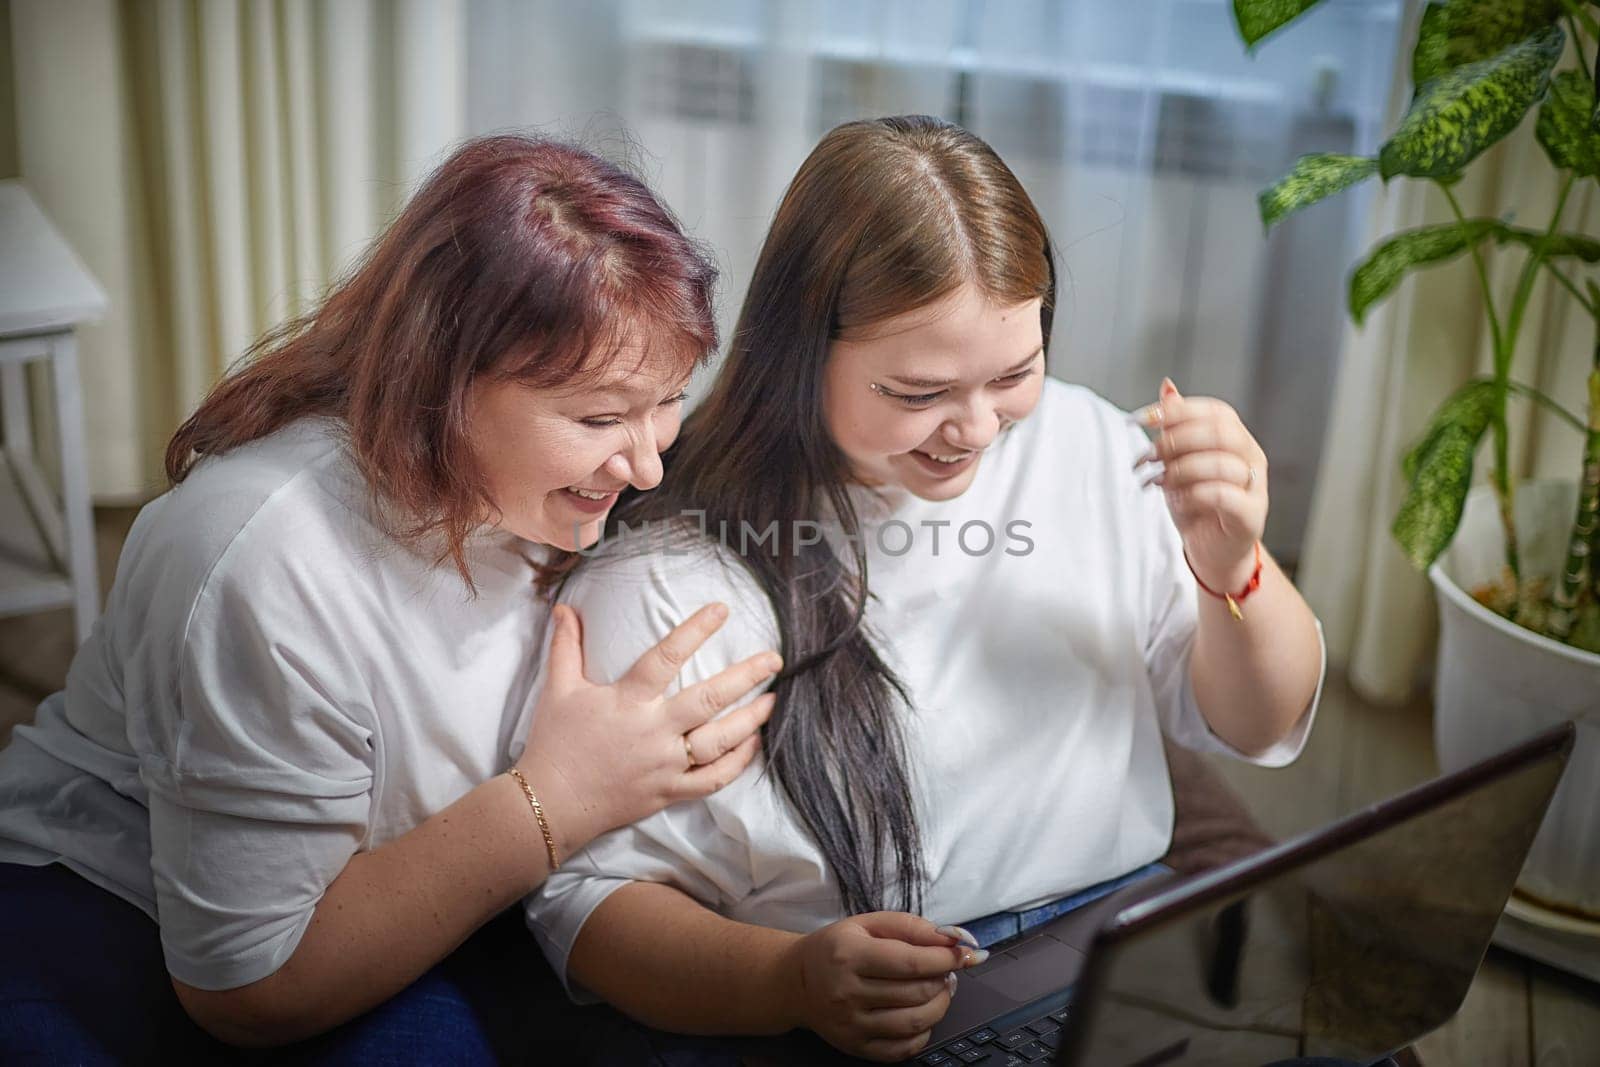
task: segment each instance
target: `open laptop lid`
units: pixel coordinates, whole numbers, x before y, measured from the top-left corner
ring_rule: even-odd
[[[1361,1063],[1376,1061],[1442,1025],[1460,1008],[1575,742],[1572,724],[1565,724],[1495,756],[1236,863],[1186,882],[1118,912],[1095,936],[1056,1063],[1098,1067],[1267,1064],[1299,1056],[1337,1057]]]

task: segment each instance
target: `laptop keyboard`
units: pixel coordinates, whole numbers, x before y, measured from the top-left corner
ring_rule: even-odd
[[[1025,1024],[1000,1031],[986,1027],[924,1052],[910,1062],[921,1067],[961,1067],[971,1064],[987,1067],[1019,1067],[1049,1058],[1061,1042],[1061,1028],[1067,1022],[1069,1009],[1061,1009],[1043,1015]]]

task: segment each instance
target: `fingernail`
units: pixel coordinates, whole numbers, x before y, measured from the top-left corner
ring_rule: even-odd
[[[948,925],[936,928],[936,932],[944,936],[955,939],[974,949],[980,948],[979,942],[970,932],[958,926]]]
[[[1164,377],[1162,381],[1161,389],[1163,393],[1169,392],[1174,394],[1178,392],[1177,388],[1170,377]]]
[[[767,656],[763,662],[763,667],[769,673],[776,674],[782,669],[783,661],[781,657],[775,654]]]
[[[1159,404],[1152,404],[1139,409],[1129,416],[1130,420],[1143,428],[1152,429],[1161,425],[1164,414]]]
[[[718,602],[712,605],[712,614],[716,619],[726,619],[729,610],[726,604]]]
[[[1141,488],[1148,487],[1153,484],[1162,484],[1166,470],[1164,463],[1156,460],[1147,470],[1136,472],[1140,480]]]
[[[952,996],[955,994],[958,984],[958,975],[954,972],[947,973],[945,981],[949,992]]]
[[[961,958],[963,967],[973,966],[984,963],[989,957],[990,953],[986,950],[980,948],[978,949],[970,949],[964,950]]]

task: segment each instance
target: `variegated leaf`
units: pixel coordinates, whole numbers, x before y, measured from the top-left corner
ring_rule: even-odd
[[[1505,225],[1497,235],[1501,242],[1514,242],[1539,252],[1547,258],[1572,256],[1589,263],[1600,262],[1600,240],[1578,233],[1559,233],[1547,235],[1543,232]]]
[[[1470,219],[1463,225],[1455,223],[1436,224],[1401,232],[1385,240],[1352,273],[1349,285],[1349,306],[1352,317],[1359,326],[1369,308],[1392,292],[1409,270],[1453,259],[1473,245],[1497,233],[1504,225],[1495,219]]]
[[[1380,172],[1386,180],[1393,176],[1444,177],[1456,174],[1480,153],[1513,130],[1548,87],[1551,70],[1561,54],[1565,37],[1559,26],[1551,26],[1487,59],[1457,67],[1428,82],[1380,153]]]
[[[1327,153],[1302,155],[1288,174],[1258,195],[1258,201],[1264,226],[1268,228],[1285,217],[1365,179],[1377,172],[1377,161],[1371,158]]]
[[[1439,409],[1422,441],[1406,456],[1402,466],[1411,485],[1391,528],[1405,555],[1420,571],[1428,568],[1449,543],[1458,525],[1470,483],[1476,449],[1494,413],[1498,393],[1492,381],[1475,380],[1453,394]]]
[[[1561,0],[1437,0],[1424,10],[1417,45],[1413,55],[1413,84],[1419,89],[1429,80],[1460,66],[1490,58],[1508,47],[1557,22],[1563,11]]]
[[[1592,124],[1596,106],[1595,92],[1587,77],[1578,71],[1566,70],[1556,75],[1552,80],[1549,94],[1539,109],[1536,127],[1537,138],[1556,167],[1573,170],[1581,177],[1600,177],[1600,134],[1595,131]]]
[[[1247,46],[1253,48],[1259,41],[1297,18],[1307,10],[1316,5],[1321,0],[1234,0],[1233,9],[1237,27]]]

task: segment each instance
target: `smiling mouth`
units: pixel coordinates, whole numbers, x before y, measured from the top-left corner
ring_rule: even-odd
[[[616,492],[615,490],[605,491],[601,491],[586,489],[578,487],[568,487],[568,491],[582,498],[595,501],[604,500],[611,496]]]
[[[918,454],[939,463],[948,464],[956,464],[978,453],[972,452],[963,452],[951,454],[935,454],[917,449]]]

